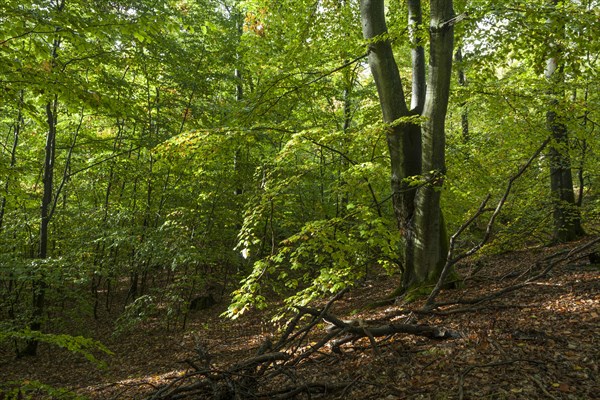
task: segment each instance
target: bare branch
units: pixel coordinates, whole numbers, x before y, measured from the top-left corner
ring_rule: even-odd
[[[455,257],[454,256],[454,249],[456,240],[464,230],[476,220],[486,209],[486,205],[490,197],[489,193],[484,199],[476,213],[459,228],[456,233],[452,235],[449,248],[447,259],[439,279],[424,305],[424,310],[429,310],[435,307],[434,302],[442,287],[452,267],[459,261],[474,254],[480,249],[489,241],[495,221],[507,200],[515,181],[522,176],[529,167],[538,157],[552,139],[549,136],[538,148],[528,160],[509,180],[502,197],[499,201],[487,224],[484,236],[478,244],[467,251]]]

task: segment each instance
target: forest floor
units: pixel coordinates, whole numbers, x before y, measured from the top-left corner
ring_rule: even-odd
[[[327,383],[338,388],[327,393],[299,394],[297,398],[358,399],[600,399],[600,267],[582,259],[572,263],[558,265],[545,277],[489,302],[477,305],[447,306],[436,313],[406,314],[407,309],[418,310],[422,304],[395,305],[369,310],[362,309],[394,288],[398,278],[375,275],[331,305],[330,313],[342,318],[359,318],[399,323],[410,317],[414,322],[452,329],[461,333],[461,338],[438,340],[398,333],[379,341],[375,348],[367,337],[341,347],[343,353],[337,354],[323,347],[320,352],[301,361],[288,376],[285,384]],[[219,315],[227,307],[224,302],[208,310],[194,313],[184,329],[167,329],[157,320],[128,333],[114,336],[110,322],[102,320],[85,321],[93,336],[113,351],[115,355],[105,358],[108,366],[101,370],[80,356],[46,345],[41,345],[38,358],[16,360],[8,349],[0,349],[0,382],[12,381],[24,385],[40,382],[59,388],[66,388],[90,399],[145,399],[160,386],[173,381],[192,368],[183,360],[196,358],[195,347],[200,343],[210,354],[214,371],[225,371],[227,367],[256,355],[256,350],[268,335],[277,340],[278,332],[268,321],[267,313],[252,312],[234,321],[221,319]],[[549,255],[570,247],[541,248],[484,257],[477,262],[459,265],[460,275],[467,276],[476,268],[481,268],[461,289],[441,291],[438,301],[479,297],[512,284],[518,275]],[[316,326],[308,340],[318,340],[326,334],[322,324]],[[273,388],[281,387],[282,381],[272,383]],[[198,395],[197,399],[214,398]]]

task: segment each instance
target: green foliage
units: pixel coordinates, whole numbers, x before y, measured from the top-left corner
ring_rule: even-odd
[[[155,299],[152,295],[143,295],[136,298],[133,302],[128,305],[117,321],[117,327],[114,334],[119,334],[126,333],[137,328],[141,324],[148,321],[157,315],[157,305]]]
[[[371,266],[382,267],[391,272],[397,267],[399,237],[390,220],[389,202],[381,202],[378,195],[388,187],[380,134],[371,136],[355,134],[350,137],[337,130],[312,129],[293,133],[274,159],[274,163],[264,176],[262,193],[250,204],[240,235],[238,249],[255,261],[252,272],[242,280],[242,286],[233,293],[233,301],[225,315],[236,317],[252,306],[264,308],[268,305],[267,293],[285,294],[287,306],[303,305],[325,294],[334,293],[359,281]],[[321,185],[315,190],[314,181]],[[366,155],[364,148],[372,148]]]
[[[40,317],[43,332],[64,332],[70,313],[83,320],[104,312],[112,318],[117,309],[125,309],[118,321],[121,332],[157,319],[172,325],[185,319],[188,301],[212,285],[235,292],[227,316],[236,317],[253,306],[263,309],[282,296],[288,308],[357,284],[371,271],[398,272],[400,240],[391,205],[386,131],[364,56],[366,49],[360,28],[358,1],[294,1],[290,0],[109,2],[72,0],[48,2],[7,0],[0,4],[0,217],[0,319],[4,339],[38,339],[87,355],[97,350],[95,342],[26,330],[33,317],[31,295],[37,281],[47,286],[45,313]],[[561,86],[565,94],[555,108],[564,118],[571,140],[562,150],[570,155],[577,186],[582,188],[582,214],[588,230],[595,231],[600,210],[597,120],[599,106],[597,1],[560,3],[557,11],[543,0],[528,2],[456,1],[456,10],[470,16],[456,25],[465,60],[454,67],[465,70],[467,86],[454,85],[447,127],[447,169],[442,199],[450,234],[475,210],[488,192],[499,200],[507,181],[548,135],[544,121],[550,96],[543,72],[550,39],[557,39],[556,24],[565,23],[565,34],[558,42],[563,51],[565,79]],[[543,154],[516,184],[486,252],[548,242],[551,233],[548,158]],[[48,129],[47,104],[57,99],[57,139],[48,259],[38,260],[44,148]],[[405,53],[409,46],[405,2],[390,2],[388,12],[393,51]],[[467,248],[479,242],[488,222],[482,217],[461,237],[460,248]],[[402,76],[407,78],[411,60],[398,57]],[[462,113],[468,112],[469,136],[462,135]],[[394,123],[423,122],[414,117]],[[407,94],[410,79],[404,79]]]
[[[226,313],[228,317],[238,317],[252,305],[263,310],[268,304],[263,293],[273,291],[287,295],[286,301],[287,307],[305,305],[311,301],[324,295],[336,293],[346,287],[354,285],[361,280],[372,266],[382,267],[391,272],[397,268],[396,262],[399,245],[399,237],[389,225],[389,219],[378,218],[370,207],[347,205],[353,211],[344,217],[311,221],[307,223],[296,233],[281,242],[276,253],[255,262],[253,272],[243,280],[241,288],[233,292],[233,301]]]
[[[27,328],[21,331],[4,330],[0,331],[0,342],[15,339],[26,341],[35,340],[60,347],[82,356],[99,367],[106,367],[105,361],[98,359],[93,352],[98,352],[110,355],[114,354],[108,348],[98,341],[80,336],[74,336],[63,334],[56,334],[42,333],[38,331],[33,331]]]
[[[46,399],[67,400],[84,400],[87,398],[74,393],[68,389],[60,388],[56,388],[38,381],[25,381],[21,382],[0,382],[0,393],[3,397],[3,399],[12,400]]]
[[[462,63],[454,66],[465,71],[467,84],[455,87],[453,98],[455,106],[450,111],[447,153],[448,175],[444,197],[445,214],[451,228],[460,225],[465,215],[471,215],[488,192],[498,201],[509,180],[548,136],[546,113],[552,110],[564,116],[562,121],[567,127],[571,143],[559,149],[570,157],[576,192],[583,186],[582,210],[584,216],[594,208],[589,202],[597,173],[597,157],[590,148],[597,148],[599,144],[588,119],[597,110],[598,98],[593,94],[597,85],[589,55],[595,51],[597,44],[586,43],[585,34],[598,27],[591,10],[597,2],[560,2],[555,10],[545,1],[529,2],[464,2],[470,18],[457,26],[460,36],[458,42],[462,47],[464,58]],[[546,151],[516,183],[494,230],[494,240],[486,251],[505,251],[519,247],[546,244],[552,237],[552,203],[550,197],[549,158]],[[549,82],[544,76],[545,61],[553,55],[551,43],[556,40],[563,53],[561,59],[565,75],[564,83]],[[462,238],[465,247],[475,244],[482,236],[487,220],[481,218]],[[463,137],[461,122],[462,115],[468,115],[469,137]],[[550,107],[552,97],[550,89],[564,94],[554,106]],[[583,218],[590,228],[594,229],[594,219]],[[582,142],[590,147],[583,152]],[[576,178],[581,173],[582,183]]]

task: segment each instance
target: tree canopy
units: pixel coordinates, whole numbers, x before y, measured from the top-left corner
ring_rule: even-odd
[[[487,195],[502,205],[491,232],[483,215],[472,221],[453,245],[462,252],[479,245],[488,253],[569,240],[596,229],[600,214],[600,177],[599,18],[597,1],[468,1],[282,0],[28,1],[4,0],[0,6],[0,338],[20,355],[36,353],[31,344],[41,340],[83,351],[94,342],[68,342],[62,331],[63,321],[52,316],[70,309],[91,315],[125,304],[117,329],[128,330],[152,316],[161,315],[166,326],[185,326],[191,304],[200,296],[217,296],[230,304],[226,316],[235,318],[252,308],[265,309],[278,298],[286,301],[271,314],[276,319],[291,309],[360,283],[369,274],[382,272],[395,276],[402,294],[431,292],[447,260],[451,236],[476,212]]]

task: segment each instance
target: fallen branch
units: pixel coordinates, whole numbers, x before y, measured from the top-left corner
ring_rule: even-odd
[[[544,384],[537,378],[536,377],[529,374],[527,374],[527,377],[531,379],[532,381],[536,383],[536,384],[546,397],[546,398],[555,400],[558,399],[547,391]]]
[[[331,332],[333,333],[337,332],[350,334],[353,340],[363,337],[381,337],[399,333],[403,333],[435,339],[450,339],[463,337],[461,333],[453,330],[428,325],[410,324],[398,324],[372,325],[371,321],[358,319],[347,321],[342,320],[328,313],[323,313],[318,310],[305,307],[299,307],[299,311],[315,316],[319,316],[333,325]]]
[[[342,297],[348,290],[343,290],[330,299],[322,309],[318,309],[299,306],[297,314],[290,320],[280,338],[273,346],[268,340],[260,346],[255,356],[241,361],[227,368],[218,369],[210,362],[211,356],[205,348],[196,349],[200,356],[201,368],[193,364],[195,370],[176,378],[167,385],[157,388],[147,400],[221,399],[225,398],[246,399],[264,398],[275,399],[288,399],[303,393],[308,395],[325,394],[342,390],[346,391],[356,382],[302,382],[297,379],[296,369],[299,364],[316,353],[332,355],[319,351],[330,343],[334,352],[342,352],[339,348],[342,344],[357,340],[363,337],[368,338],[375,353],[380,352],[375,338],[401,333],[416,335],[436,339],[449,339],[463,337],[459,332],[434,326],[410,324],[381,324],[381,321],[343,320],[328,312],[334,302]],[[325,320],[332,326],[325,331],[325,335],[315,343],[312,337],[309,341],[307,335],[315,333],[314,328]],[[272,381],[276,381],[279,389],[273,390]],[[309,320],[304,325],[300,324],[307,316]],[[270,391],[260,390],[269,387]]]
[[[562,250],[546,257],[540,262],[533,265],[520,275],[523,276],[535,269],[539,269],[547,261],[546,267],[540,272],[528,278],[523,281],[476,298],[466,299],[461,299],[452,301],[435,303],[434,308],[445,306],[461,304],[469,304],[476,305],[496,299],[504,295],[535,283],[542,278],[546,277],[549,272],[558,265],[574,258],[578,258],[580,254],[596,244],[600,242],[600,236],[570,250]],[[445,314],[474,311],[472,309],[466,308],[467,309],[445,311]],[[428,308],[424,307],[420,312],[427,313],[432,311],[432,308]]]
[[[228,370],[230,372],[234,372],[247,369],[252,368],[264,363],[269,363],[275,361],[284,361],[289,359],[290,357],[287,353],[278,352],[276,353],[269,353],[260,355],[244,361],[241,363],[235,365]]]
[[[263,398],[270,399],[289,399],[302,393],[313,394],[325,394],[347,389],[355,383],[353,382],[342,382],[338,383],[322,382],[314,382],[310,383],[306,383],[299,386],[292,386],[282,389],[262,394]]]
[[[273,346],[273,350],[279,350],[285,347],[290,342],[300,337],[300,343],[302,340],[315,325],[319,323],[322,316],[318,315],[314,316],[313,320],[305,327],[294,334],[292,333],[306,313],[298,313],[287,325],[285,330],[277,344]],[[323,309],[319,312],[323,314],[327,313],[335,301],[339,300],[350,288],[344,288],[330,299]]]
[[[535,305],[530,304],[524,305],[526,304],[479,304],[474,306],[470,307],[455,308],[446,310],[417,310],[413,312],[420,314],[426,315],[447,316],[457,314],[478,312],[483,311],[498,310],[520,308],[530,308]]]

